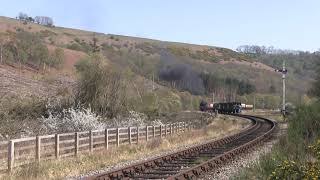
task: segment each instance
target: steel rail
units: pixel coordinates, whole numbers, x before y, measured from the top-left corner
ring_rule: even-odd
[[[127,166],[126,167],[84,178],[87,180],[98,180],[121,179],[191,179],[197,176],[221,165],[225,162],[231,160],[236,156],[242,153],[246,152],[254,146],[264,141],[270,137],[276,126],[276,122],[264,118],[246,115],[234,115],[251,120],[253,124],[242,131],[236,134],[225,137],[218,140],[214,140],[183,150],[147,160]]]

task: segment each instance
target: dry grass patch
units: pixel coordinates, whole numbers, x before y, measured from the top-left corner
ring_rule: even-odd
[[[247,111],[245,114],[258,116],[271,119],[274,120],[276,120],[278,122],[283,122],[284,120],[282,114],[279,112],[274,111],[270,111],[266,110],[267,111],[255,111],[257,112]]]
[[[233,117],[219,116],[209,125],[202,129],[194,130],[184,133],[178,134],[161,139],[159,138],[151,140],[147,143],[141,143],[137,145],[125,145],[105,151],[98,152],[91,155],[84,155],[74,158],[42,162],[39,164],[32,164],[25,167],[15,169],[11,174],[2,175],[2,179],[36,179],[63,179],[66,177],[76,177],[80,175],[100,169],[106,170],[110,170],[124,165],[160,155],[161,154],[169,153],[173,151],[185,148],[187,146],[194,145],[204,141],[219,138],[223,136],[235,133],[248,126],[249,122],[244,120],[238,121]]]

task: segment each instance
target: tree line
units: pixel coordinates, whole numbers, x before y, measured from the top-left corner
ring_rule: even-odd
[[[205,90],[205,94],[208,95],[214,93],[217,99],[221,101],[235,101],[238,94],[239,95],[241,96],[246,94],[250,94],[256,91],[256,87],[248,81],[240,80],[236,78],[232,77],[220,77],[214,74],[210,73],[201,73],[200,76],[203,82]]]
[[[253,45],[242,45],[237,48],[237,52],[243,53],[252,57],[257,61],[258,61],[275,68],[281,68],[283,61],[285,61],[289,73],[292,73],[301,77],[313,78],[316,74],[315,62],[316,63],[320,61],[320,51],[316,51],[312,53],[307,51],[277,49],[271,46],[270,47]]]
[[[30,22],[39,24],[51,27],[54,26],[54,23],[52,18],[51,17],[43,16],[35,16],[34,18],[30,16],[29,16],[25,13],[20,12],[16,18],[24,22],[25,23]]]
[[[316,79],[313,84],[313,86],[310,91],[310,94],[314,95],[314,96],[319,98],[320,100],[320,61],[318,61],[316,65],[317,69],[316,70],[317,74]]]
[[[259,55],[269,54],[278,55],[289,55],[289,54],[293,55],[308,54],[313,54],[307,51],[295,50],[286,49],[282,49],[276,48],[272,46],[267,46],[249,45],[241,45],[236,48],[237,51],[241,53]],[[320,52],[316,50],[315,54],[319,54]]]

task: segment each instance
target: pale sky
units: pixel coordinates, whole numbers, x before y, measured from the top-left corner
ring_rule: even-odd
[[[278,48],[289,49],[294,49],[314,51],[320,49],[320,0],[220,0],[126,0],[40,0],[0,0],[0,16],[16,17],[20,11],[32,16],[42,15],[52,17],[56,25],[105,33],[142,37],[162,40],[201,44],[224,47],[235,49],[237,46],[245,44],[272,45]]]

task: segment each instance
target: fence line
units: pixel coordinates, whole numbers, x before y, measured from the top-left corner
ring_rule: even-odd
[[[155,126],[133,127],[128,127],[108,128],[101,130],[97,130],[78,132],[48,135],[32,137],[17,139],[13,139],[8,141],[0,142],[0,170],[6,170],[10,171],[15,167],[30,163],[51,159],[58,159],[71,156],[76,156],[83,153],[91,153],[98,150],[104,149],[108,150],[111,147],[118,147],[124,144],[137,144],[143,141],[149,141],[149,140],[157,137],[161,138],[181,132],[187,131],[191,129],[191,125],[184,122],[175,123]]]

